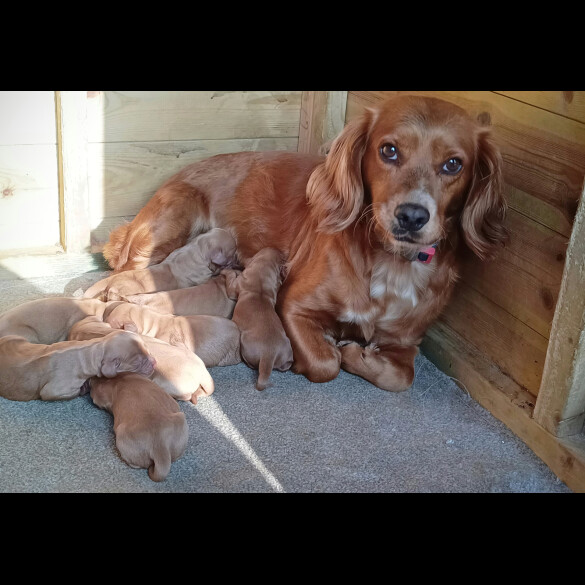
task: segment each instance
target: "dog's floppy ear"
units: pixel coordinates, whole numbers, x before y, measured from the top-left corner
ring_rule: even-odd
[[[492,258],[495,254],[499,245],[504,245],[509,239],[508,231],[504,226],[504,222],[507,206],[503,195],[502,160],[498,149],[491,138],[488,130],[480,129],[477,136],[476,151],[476,158],[472,183],[464,207],[461,219],[462,232],[466,243],[473,252],[482,260]]]
[[[361,171],[361,162],[366,147],[371,117],[371,112],[367,110],[362,116],[348,123],[344,129],[334,141],[324,162],[315,168],[308,181],[307,188],[307,199],[313,214],[318,221],[318,229],[325,232],[334,233],[344,229],[357,219],[363,203],[364,193]]]

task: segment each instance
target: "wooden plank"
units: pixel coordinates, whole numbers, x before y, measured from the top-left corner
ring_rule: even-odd
[[[226,139],[280,137],[298,137],[301,92],[290,91],[270,92],[254,92],[240,91],[222,92],[202,91],[104,92],[90,92],[88,102],[88,136],[90,142],[181,141],[195,139]]]
[[[580,122],[585,123],[585,92],[581,91],[498,91],[497,93],[552,112],[572,119]]]
[[[125,221],[130,220],[142,208],[164,181],[189,164],[217,154],[244,151],[286,150],[296,151],[298,142],[297,138],[275,138],[226,140],[199,140],[168,142],[151,142],[88,144],[88,167],[90,210],[92,234],[92,250],[97,251],[107,240],[109,231]]]
[[[55,144],[46,145],[0,145],[0,250],[4,251],[21,248],[51,246],[59,243],[59,197],[58,190],[57,157]]]
[[[66,251],[78,253],[89,250],[90,240],[89,193],[88,185],[87,112],[87,91],[64,91],[57,94],[57,102],[60,155],[62,215],[62,243]]]
[[[460,281],[457,285],[452,299],[440,317],[440,322],[448,326],[495,363],[502,371],[534,396],[538,394],[547,350],[548,340],[465,283]]]
[[[491,126],[503,156],[506,193],[510,206],[563,235],[570,237],[572,224],[580,196],[585,168],[585,128],[584,124],[493,92],[404,92],[349,92],[346,121],[362,112],[363,108],[389,96],[401,93],[434,96],[456,103],[482,122]]]
[[[581,201],[575,220],[572,234],[567,251],[567,257],[558,301],[538,400],[535,412],[535,419],[545,428],[558,436],[567,436],[582,432],[585,418],[585,195]]]
[[[54,91],[0,91],[0,145],[29,145],[52,144],[56,143]]]
[[[497,258],[490,262],[481,262],[468,250],[464,250],[462,268],[462,279],[491,300],[546,338],[549,336],[563,271],[567,242],[566,238],[547,228],[534,222],[512,209],[509,209],[506,222],[511,234],[509,245],[500,251]]]
[[[445,325],[438,323],[428,331],[421,347],[423,353],[441,369],[461,383],[473,398],[500,420],[531,448],[572,491],[585,494],[585,444],[577,438],[569,441],[560,440],[537,423],[532,417],[534,409],[534,400],[531,394],[524,390],[510,378],[504,374],[488,359]]]
[[[305,153],[319,153],[323,147],[340,133],[344,126],[347,97],[347,92],[343,91],[332,92],[320,91],[305,91],[302,95],[300,118],[298,151]]]

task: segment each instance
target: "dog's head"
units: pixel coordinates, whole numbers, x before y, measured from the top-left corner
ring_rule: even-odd
[[[399,96],[366,111],[362,116],[350,122],[332,144],[326,159],[311,175],[307,189],[307,197],[321,230],[329,232],[341,231],[360,218],[368,218],[377,237],[388,251],[397,251],[411,254],[437,242],[459,227],[466,243],[475,254],[483,259],[492,256],[496,248],[507,236],[503,223],[506,206],[502,193],[501,158],[486,128],[482,128],[459,107],[445,101],[427,97]]]

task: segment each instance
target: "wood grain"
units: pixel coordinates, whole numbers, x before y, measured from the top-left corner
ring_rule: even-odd
[[[257,92],[235,91],[230,92],[192,91],[116,92],[92,92],[88,98],[88,138],[90,142],[182,141],[187,140],[280,137],[298,137],[301,92],[286,91],[276,92]]]
[[[59,200],[56,145],[2,145],[0,149],[0,250],[19,249],[33,247],[52,246],[59,243]]]
[[[54,91],[1,91],[0,96],[0,251],[17,250],[21,252],[28,248],[54,248],[60,242],[59,223],[59,199]]]

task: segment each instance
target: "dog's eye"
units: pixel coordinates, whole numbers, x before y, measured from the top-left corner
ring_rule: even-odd
[[[380,153],[383,159],[387,161],[398,161],[398,154],[397,149],[394,145],[386,143],[380,147]]]
[[[457,158],[451,158],[443,164],[441,171],[445,174],[452,175],[457,174],[461,169],[463,165],[461,160]]]

